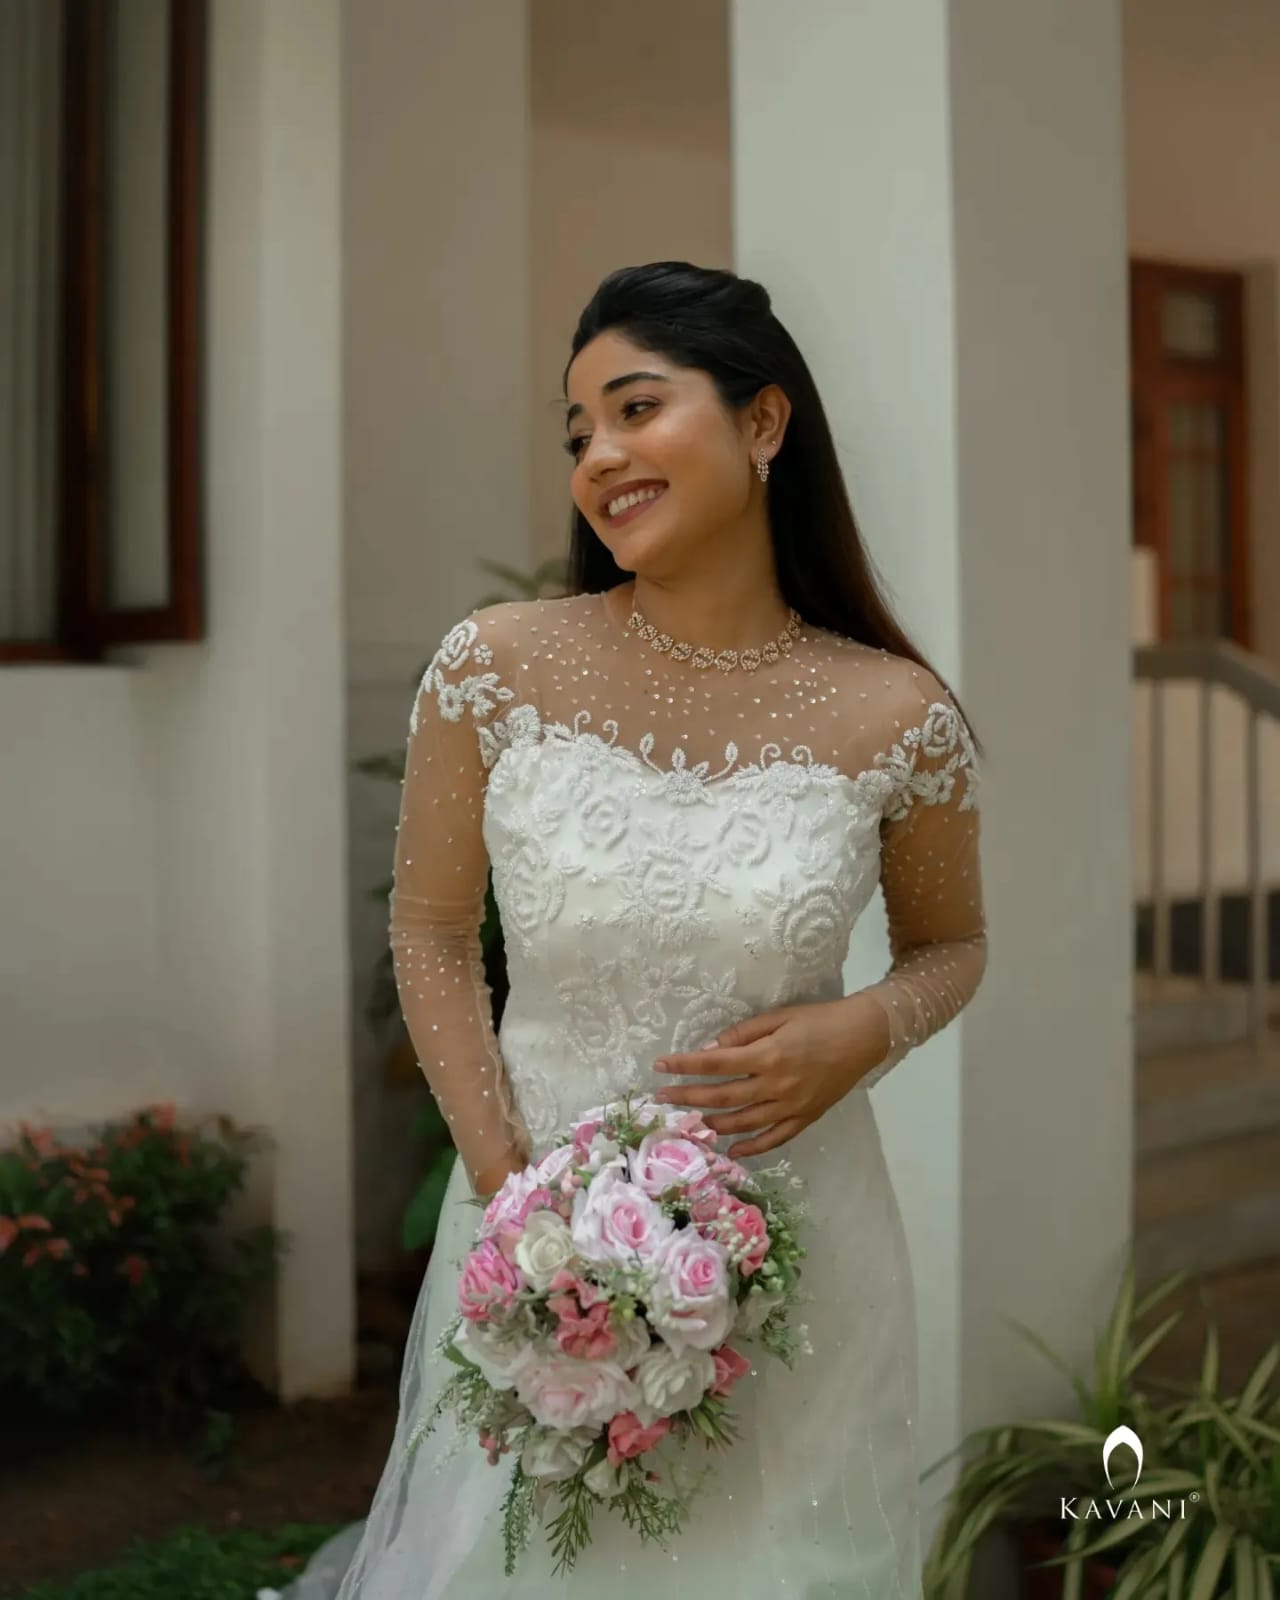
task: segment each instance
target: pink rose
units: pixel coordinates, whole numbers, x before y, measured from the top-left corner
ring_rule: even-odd
[[[503,1223],[510,1221],[522,1225],[535,1192],[547,1193],[536,1168],[531,1165],[519,1172],[509,1175],[485,1209],[480,1229],[481,1237],[486,1238],[495,1235]],[[549,1195],[545,1203],[551,1203]]]
[[[602,1128],[602,1122],[596,1119],[581,1122],[573,1130],[573,1147],[580,1160],[584,1156],[596,1134]]]
[[[616,1466],[653,1448],[670,1430],[670,1420],[666,1417],[658,1418],[652,1425],[644,1426],[633,1411],[626,1411],[614,1417],[609,1425],[607,1458],[610,1464]]]
[[[734,1383],[751,1371],[750,1360],[742,1356],[727,1344],[711,1352],[716,1374],[715,1380],[709,1392],[718,1396],[728,1396]]]
[[[494,1240],[485,1240],[467,1256],[460,1276],[458,1292],[460,1308],[464,1317],[473,1322],[488,1320],[495,1310],[504,1309],[525,1285],[523,1274],[506,1260]]]
[[[715,1179],[708,1177],[691,1188],[685,1197],[694,1223],[701,1225],[713,1223],[718,1215],[721,1206],[729,1202],[732,1197]]]
[[[646,1193],[656,1197],[672,1186],[697,1184],[708,1174],[707,1157],[696,1142],[665,1131],[646,1135],[630,1156],[630,1171],[633,1182]]]
[[[648,1303],[651,1323],[674,1351],[681,1352],[688,1347],[707,1352],[723,1343],[733,1324],[736,1309],[729,1294],[726,1249],[715,1239],[704,1238],[695,1229],[688,1228],[675,1232],[661,1243],[654,1259],[659,1272]]]
[[[576,1297],[582,1307],[587,1308],[602,1300],[607,1300],[608,1296],[606,1290],[573,1272],[571,1268],[561,1267],[552,1278],[549,1285],[550,1293],[557,1295],[568,1294]]]
[[[588,1188],[577,1193],[574,1198],[571,1227],[575,1248],[590,1261],[621,1264],[648,1259],[659,1245],[673,1230],[673,1223],[650,1197],[628,1180],[619,1168],[611,1167],[596,1176]]]
[[[764,1262],[771,1244],[764,1215],[758,1207],[729,1196],[724,1203],[728,1213],[719,1216],[714,1226],[718,1237],[736,1260],[740,1271],[744,1276],[753,1274]]]
[[[598,1360],[614,1354],[616,1340],[610,1324],[610,1305],[604,1301],[598,1302],[583,1314],[573,1296],[565,1295],[548,1302],[560,1319],[555,1335],[557,1345],[567,1355],[586,1360]]]
[[[530,1361],[520,1370],[516,1386],[517,1396],[542,1426],[563,1430],[579,1427],[603,1427],[618,1412],[634,1407],[640,1398],[634,1384],[623,1369],[610,1361],[583,1361],[557,1352]]]
[[[753,1176],[749,1170],[728,1156],[719,1152],[709,1152],[708,1157],[709,1173],[725,1186],[741,1186],[750,1184],[753,1180]]]
[[[669,1123],[670,1131],[703,1145],[713,1146],[718,1135],[705,1122],[700,1112],[687,1110],[677,1114]]]
[[[574,1160],[576,1153],[573,1144],[564,1144],[554,1148],[537,1163],[536,1170],[540,1184],[550,1187],[558,1186],[560,1179]]]

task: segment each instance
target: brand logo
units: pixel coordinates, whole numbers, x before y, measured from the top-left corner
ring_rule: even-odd
[[[1124,1491],[1124,1497],[1115,1500],[1104,1497],[1102,1501],[1075,1496],[1060,1498],[1060,1515],[1063,1520],[1118,1520],[1136,1517],[1140,1520],[1185,1520],[1187,1504],[1199,1498],[1195,1493],[1183,1498],[1162,1500],[1153,1497],[1145,1503],[1133,1498],[1144,1468],[1144,1448],[1138,1433],[1123,1424],[1110,1432],[1102,1445],[1102,1464],[1109,1488],[1117,1488],[1112,1472],[1112,1456],[1123,1447],[1131,1451],[1135,1466],[1132,1480]],[[1117,1471],[1122,1469],[1118,1461]]]

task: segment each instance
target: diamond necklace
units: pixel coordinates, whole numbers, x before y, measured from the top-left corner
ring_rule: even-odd
[[[676,641],[668,634],[660,632],[634,605],[626,625],[656,652],[669,654],[672,660],[686,661],[696,669],[703,670],[713,667],[725,673],[739,667],[749,672],[755,671],[763,664],[772,664],[791,653],[800,628],[800,615],[793,607],[788,607],[789,619],[779,635],[758,648],[752,647],[743,650],[725,649],[717,652],[707,646],[696,647],[688,641]]]

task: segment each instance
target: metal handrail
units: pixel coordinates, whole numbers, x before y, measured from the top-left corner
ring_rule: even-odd
[[[1169,974],[1171,945],[1170,904],[1164,876],[1165,845],[1163,791],[1166,687],[1173,682],[1193,682],[1199,687],[1200,765],[1199,891],[1203,931],[1202,980],[1206,986],[1215,981],[1219,962],[1220,932],[1212,862],[1213,687],[1230,690],[1244,703],[1248,720],[1245,754],[1246,838],[1246,871],[1250,909],[1250,1038],[1262,1050],[1266,1039],[1270,958],[1263,858],[1260,733],[1263,717],[1280,723],[1280,672],[1230,641],[1211,640],[1138,646],[1134,650],[1134,679],[1151,685],[1150,794],[1150,878],[1153,915],[1153,977],[1158,986]]]

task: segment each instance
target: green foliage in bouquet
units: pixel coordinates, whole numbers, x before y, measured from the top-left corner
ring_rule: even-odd
[[[1107,1600],[1271,1600],[1280,1570],[1280,1396],[1274,1382],[1280,1359],[1280,1342],[1263,1353],[1238,1396],[1220,1390],[1218,1332],[1208,1323],[1198,1384],[1141,1379],[1144,1364],[1185,1313],[1172,1311],[1140,1339],[1133,1331],[1189,1274],[1176,1272],[1138,1298],[1130,1261],[1107,1325],[1096,1341],[1092,1378],[1077,1373],[1039,1337],[1017,1324],[1020,1333],[1072,1383],[1079,1415],[1062,1419],[1033,1419],[974,1431],[960,1448],[981,1444],[963,1468],[925,1566],[926,1600],[964,1600],[977,1544],[993,1525],[1017,1530],[1048,1523],[1062,1535],[1062,1553],[1039,1565],[1063,1569],[1063,1600],[1080,1600],[1089,1565],[1103,1562],[1115,1572]],[[1104,1441],[1120,1425],[1133,1429],[1143,1444],[1143,1471],[1132,1491],[1110,1490],[1103,1475]],[[1061,1519],[1064,1498],[1075,1516]],[[1151,1515],[1153,1502],[1170,1509]],[[1109,1516],[1108,1497],[1121,1515]]]
[[[184,1421],[236,1392],[245,1383],[238,1340],[248,1299],[272,1276],[281,1243],[274,1229],[258,1226],[228,1237],[219,1230],[225,1211],[245,1182],[249,1155],[259,1139],[220,1116],[208,1128],[180,1126],[173,1106],[157,1105],[99,1128],[80,1146],[61,1142],[49,1130],[22,1124],[15,1144],[0,1153],[0,1409],[10,1418],[122,1416],[157,1424]]]
[[[456,1155],[446,1124],[433,1102],[422,1110],[414,1130],[425,1143],[423,1180],[411,1200],[402,1223],[402,1243],[407,1250],[430,1248],[436,1235],[444,1194]],[[563,595],[567,588],[567,565],[560,556],[543,562],[530,574],[486,558],[478,564],[508,587],[503,591],[490,592],[475,603],[474,609],[514,599],[534,599]],[[490,876],[486,891],[480,941],[487,982],[492,990],[495,1026],[499,1024],[507,990],[504,948],[501,925]],[[370,1027],[383,1028],[400,1015],[391,950],[385,948],[374,967],[365,1014]],[[365,775],[401,783],[404,776],[404,748],[395,752],[367,757],[354,763],[354,769]],[[367,891],[370,898],[385,906],[393,887],[390,875]],[[420,681],[428,663],[424,662],[414,682]]]
[[[592,1517],[607,1504],[645,1541],[663,1542],[686,1525],[694,1498],[712,1474],[712,1467],[657,1450],[616,1462],[611,1475],[599,1473],[610,1455],[605,1435],[592,1442],[571,1476],[544,1481],[526,1471],[523,1452],[544,1430],[512,1389],[495,1389],[465,1348],[456,1344],[466,1319],[455,1315],[440,1337],[435,1349],[457,1369],[438,1390],[432,1407],[411,1433],[406,1449],[410,1455],[446,1414],[453,1417],[461,1433],[479,1437],[495,1467],[503,1454],[514,1454],[512,1479],[504,1502],[502,1520],[506,1575],[512,1576],[537,1519],[554,1495],[560,1507],[549,1520],[543,1515],[555,1574],[568,1572],[590,1540]],[[798,1235],[809,1204],[790,1193],[800,1185],[785,1158],[771,1167],[747,1171],[745,1182],[727,1182],[728,1192],[760,1209],[769,1235],[769,1253],[753,1274],[740,1268],[750,1243],[739,1237],[727,1267],[728,1294],[737,1307],[734,1332],[793,1368],[798,1354],[812,1352],[804,1325],[793,1326],[790,1313],[806,1299],[800,1290],[801,1264],[807,1252]],[[686,1444],[703,1447],[703,1454],[723,1452],[738,1442],[738,1428],[729,1397],[708,1391],[692,1406],[669,1416],[670,1439],[679,1451]],[[615,1331],[646,1317],[646,1282],[631,1265],[591,1263],[591,1278],[607,1299]],[[602,1108],[601,1134],[621,1149],[635,1149],[663,1124],[629,1095]],[[534,1344],[551,1338],[555,1322],[545,1292],[527,1288],[512,1296],[508,1335]],[[691,1226],[693,1219],[682,1185],[675,1184],[654,1198],[677,1229]],[[551,1139],[551,1148],[571,1143],[571,1131],[563,1130]],[[566,1169],[590,1181],[590,1169],[571,1161]],[[484,1210],[490,1197],[473,1196],[467,1203]],[[667,1474],[654,1469],[661,1460]]]

